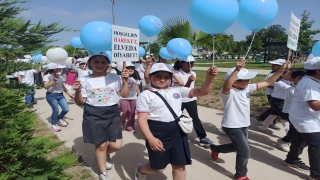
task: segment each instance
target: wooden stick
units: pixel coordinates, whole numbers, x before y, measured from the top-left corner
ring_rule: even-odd
[[[122,70],[126,69],[126,61],[123,61],[123,69]]]
[[[289,47],[288,50],[287,61],[290,61],[291,51],[291,49]]]

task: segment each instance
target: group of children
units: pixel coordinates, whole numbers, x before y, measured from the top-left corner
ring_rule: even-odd
[[[145,69],[140,65],[127,62],[121,73],[117,72],[115,64],[111,63],[106,53],[91,54],[87,62],[79,65],[78,70],[73,64],[67,72],[66,84],[73,87],[68,89],[63,83],[63,79],[59,74],[62,68],[55,64],[49,65],[44,80],[44,86],[47,90],[46,98],[53,110],[52,117],[52,128],[55,132],[61,130],[57,125],[66,126],[67,122],[63,120],[68,108],[63,92],[67,93],[78,105],[83,107],[83,137],[85,143],[95,144],[95,155],[100,172],[99,179],[104,180],[110,180],[107,171],[111,169],[113,165],[110,154],[122,148],[122,128],[130,132],[135,132],[135,116],[137,111],[139,128],[145,137],[149,158],[149,162],[145,164],[137,163],[135,173],[135,180],[141,180],[146,179],[147,174],[162,172],[168,164],[172,164],[172,173],[173,179],[186,179],[186,172],[185,165],[191,164],[191,157],[187,134],[182,131],[177,122],[185,108],[193,121],[193,125],[200,142],[200,146],[210,146],[212,159],[217,160],[219,153],[237,152],[235,180],[248,180],[247,173],[247,166],[250,155],[250,150],[248,142],[248,128],[250,124],[250,97],[252,92],[266,87],[274,89],[270,96],[271,112],[269,116],[264,122],[260,130],[269,133],[268,127],[276,117],[281,116],[287,135],[278,140],[282,149],[289,151],[286,159],[283,164],[305,170],[310,170],[309,180],[320,180],[320,174],[320,75],[320,58],[314,58],[305,62],[305,71],[290,71],[290,63],[280,59],[273,62],[273,73],[263,82],[250,84],[250,80],[256,76],[258,72],[252,72],[245,69],[245,60],[238,61],[235,68],[230,69],[224,76],[225,81],[220,92],[224,107],[224,115],[222,121],[222,129],[230,139],[232,143],[221,145],[215,145],[207,136],[198,116],[196,97],[206,95],[210,92],[214,78],[219,73],[214,65],[208,69],[203,85],[199,88],[193,88],[196,75],[192,70],[195,61],[192,56],[178,61],[172,66],[165,63],[155,63],[149,59]],[[310,168],[300,161],[299,156],[305,146],[308,146]],[[143,78],[148,89],[143,91],[140,86]],[[166,102],[173,110],[175,115],[171,113],[167,107]],[[59,115],[58,104],[62,110]],[[141,68],[139,73],[137,66]]]

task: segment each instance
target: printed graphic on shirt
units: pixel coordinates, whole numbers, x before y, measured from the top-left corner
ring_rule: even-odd
[[[247,93],[246,94],[247,98],[250,98],[251,97],[251,93],[249,92]]]
[[[130,90],[135,89],[135,82],[133,81],[128,81],[128,86]]]
[[[110,88],[106,87],[108,88],[93,88],[92,91],[93,98],[98,102],[101,103],[105,103],[109,102],[111,98],[116,92],[114,88]]]
[[[178,93],[174,93],[173,96],[175,99],[180,99],[180,94]]]

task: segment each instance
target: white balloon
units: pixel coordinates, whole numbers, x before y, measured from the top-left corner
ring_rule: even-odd
[[[49,62],[49,61],[46,56],[42,56],[42,58],[41,63],[44,64],[48,64]]]
[[[63,48],[57,47],[53,48],[51,48],[46,52],[46,56],[50,62],[58,63],[62,64],[66,61],[68,57],[68,54]]]
[[[116,66],[119,71],[122,71],[123,69],[123,62],[117,62]]]
[[[72,58],[74,57],[68,57],[66,61],[63,63],[66,65],[72,65]]]

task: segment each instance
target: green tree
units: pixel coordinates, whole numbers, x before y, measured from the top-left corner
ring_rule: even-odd
[[[315,20],[309,20],[309,18],[310,12],[307,12],[305,9],[301,15],[302,18],[301,19],[299,35],[298,44],[298,48],[300,51],[299,53],[303,54],[311,49],[313,42],[312,37],[317,34],[320,33],[320,29],[312,29],[312,26],[315,22]]]
[[[27,53],[30,53],[43,47],[53,42],[57,41],[57,39],[53,39],[52,35],[59,33],[63,31],[69,31],[66,26],[61,26],[59,22],[54,22],[50,24],[46,25],[40,21],[37,23],[33,23],[29,20],[22,18],[17,18],[17,15],[28,9],[17,6],[17,4],[22,3],[28,2],[24,0],[4,0],[0,2],[0,56],[4,56],[8,58],[12,58],[16,56],[21,56]]]
[[[70,45],[67,45],[63,47],[66,52],[67,52],[69,57],[71,57],[75,55],[79,55],[81,56],[86,54],[82,52],[84,51],[78,48],[74,48],[74,47]]]

